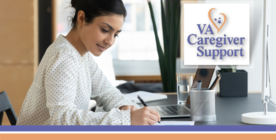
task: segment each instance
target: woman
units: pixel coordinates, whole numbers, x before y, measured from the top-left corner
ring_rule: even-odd
[[[76,10],[75,14],[72,20],[72,29],[66,37],[59,35],[52,45],[48,48],[39,66],[33,82],[27,94],[18,118],[17,125],[108,125],[152,125],[159,121],[160,117],[157,111],[145,107],[138,110],[139,106],[128,100],[114,87],[112,87],[95,62],[92,55],[99,56],[107,49],[114,44],[116,38],[121,31],[126,13],[125,8],[121,0],[72,0],[71,3]],[[90,98],[94,98],[98,106],[102,106],[107,112],[96,112],[88,111],[88,105]]]

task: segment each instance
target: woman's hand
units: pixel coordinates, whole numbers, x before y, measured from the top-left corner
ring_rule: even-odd
[[[142,107],[144,108],[134,110],[132,111],[131,109],[131,125],[154,125],[156,122],[161,120],[160,117],[159,113],[157,111],[147,107]]]

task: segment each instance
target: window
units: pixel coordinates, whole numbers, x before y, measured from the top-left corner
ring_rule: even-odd
[[[71,18],[73,18],[75,10],[71,7],[71,0],[58,0],[54,1],[56,2],[56,29],[57,37],[60,33],[61,34],[65,36],[68,34],[71,29]]]
[[[111,53],[113,59],[128,60],[157,60],[158,56],[156,48],[155,38],[153,30],[152,23],[148,6],[147,0],[123,0],[125,7],[127,11],[127,16],[124,23],[122,31],[114,44],[106,53]],[[71,6],[71,0],[56,0],[57,14],[57,21],[56,25],[57,35],[61,34],[66,35],[71,29],[71,19],[74,15],[74,10]],[[161,30],[161,17],[160,0],[152,0],[157,26],[159,34],[159,37],[162,37]],[[162,38],[159,39],[162,45]]]

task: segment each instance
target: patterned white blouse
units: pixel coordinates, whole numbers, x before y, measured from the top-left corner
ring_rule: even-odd
[[[90,52],[87,53],[82,57],[76,49],[60,34],[55,41],[47,50],[39,66],[33,82],[26,96],[18,118],[17,125],[130,125],[130,110],[119,110],[118,108],[124,105],[133,105],[138,108],[140,107],[124,97],[119,90],[112,86],[95,62]],[[103,109],[109,112],[93,112],[88,110],[88,106],[90,98],[95,98],[98,106],[103,106]]]

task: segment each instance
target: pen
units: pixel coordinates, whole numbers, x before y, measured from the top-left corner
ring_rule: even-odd
[[[138,95],[137,97],[142,104],[146,107],[147,107],[147,106],[141,97]],[[160,123],[160,121],[157,122]]]
[[[201,90],[201,86],[202,82],[199,80],[198,79],[197,90]]]
[[[220,81],[221,77],[219,77],[216,82],[215,85],[210,89],[213,90],[215,88],[219,81]]]
[[[211,90],[214,89],[214,88],[217,84],[221,77],[221,75],[219,73],[216,78],[212,84],[209,89]]]

